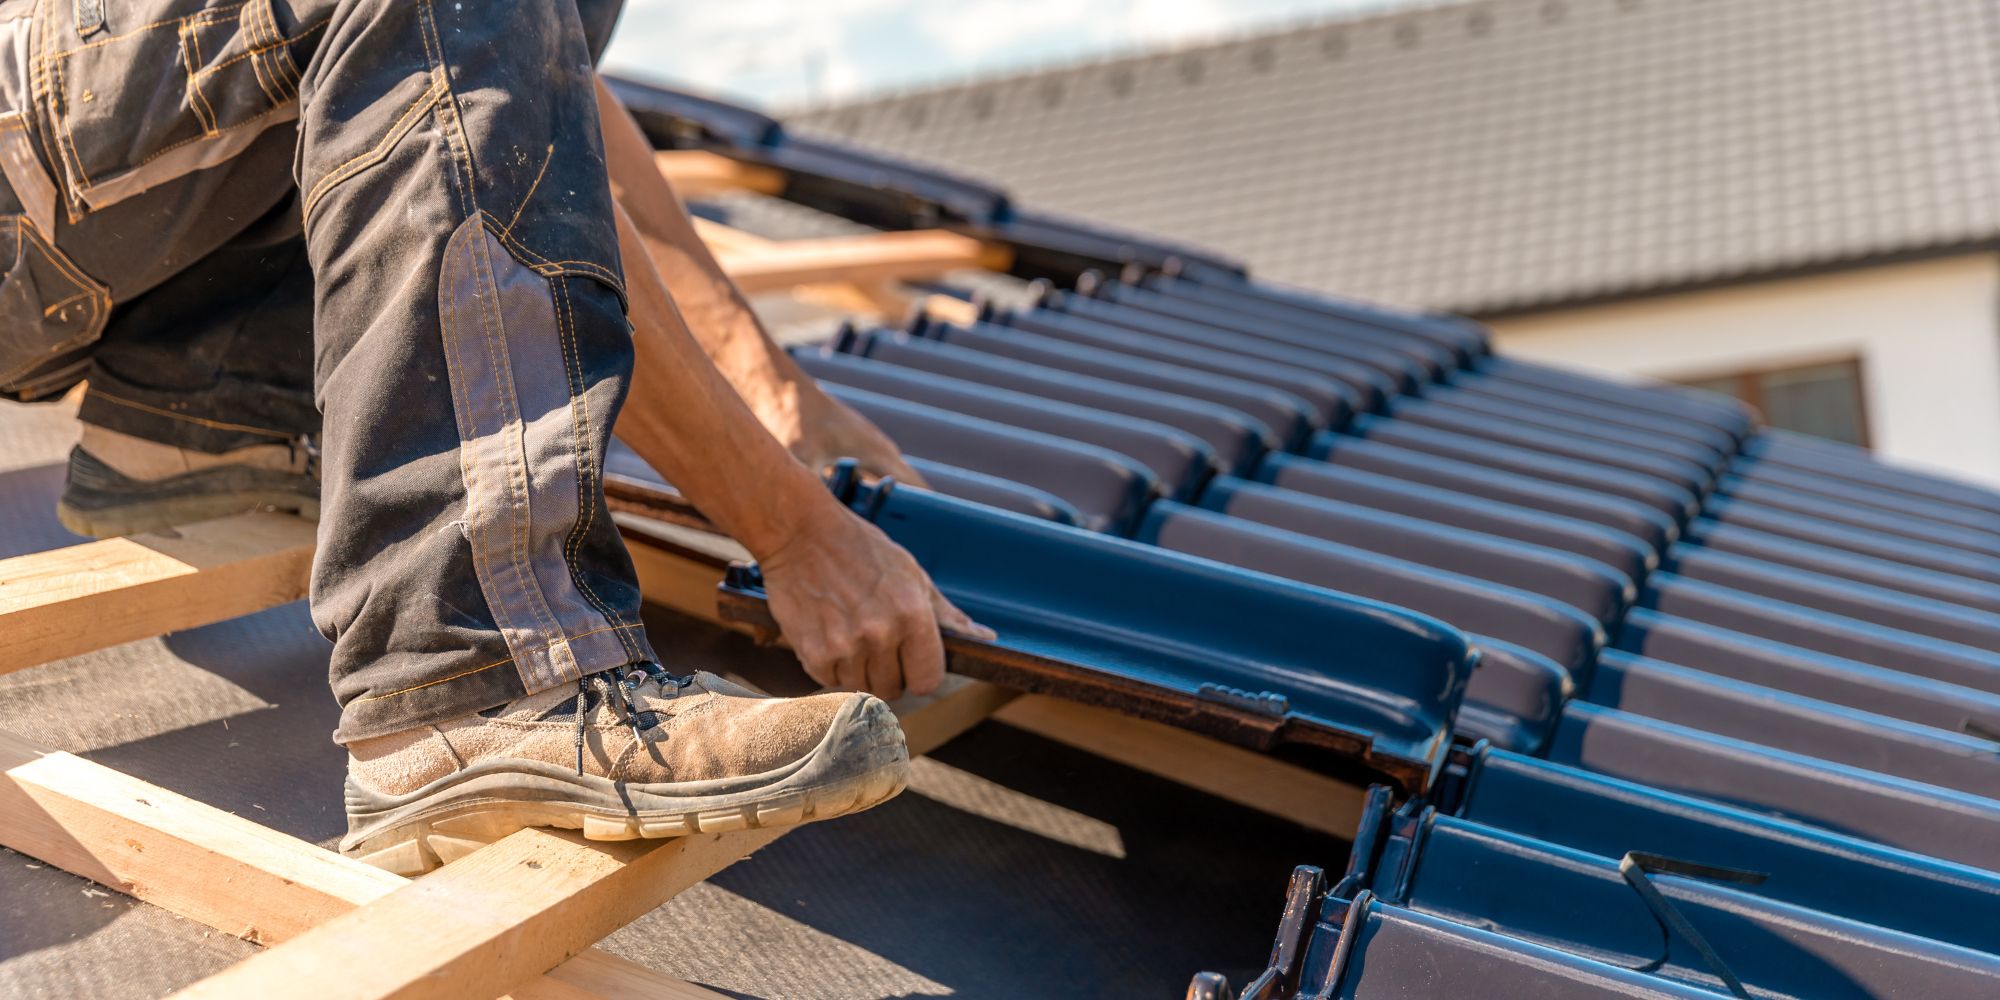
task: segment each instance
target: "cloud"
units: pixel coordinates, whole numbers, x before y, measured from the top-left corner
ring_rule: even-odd
[[[1033,38],[1058,38],[1063,35],[1095,37],[1106,31],[1103,21],[1090,6],[1070,0],[960,0],[956,2],[924,5],[915,20],[928,40],[974,66],[997,53],[1012,51]]]
[[[1134,44],[1168,44],[1217,35],[1232,27],[1233,19],[1228,8],[1215,0],[1133,0],[1127,3],[1121,22],[1127,39]]]
[[[629,0],[606,60],[609,65],[726,88],[733,79],[784,69],[803,70],[810,60],[827,58],[849,45],[848,32],[881,14],[909,6],[907,0],[819,0],[810,4],[785,0],[732,0],[720,2],[681,0]]]

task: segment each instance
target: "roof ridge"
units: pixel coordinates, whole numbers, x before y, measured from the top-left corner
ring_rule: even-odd
[[[1994,109],[2000,98],[2000,7],[1985,2],[1890,5],[1868,0],[1481,0],[1404,8],[1049,73],[1027,73],[799,116],[793,124],[999,182],[1022,200],[1134,230],[1175,232],[1288,282],[1412,305],[1494,313],[2000,245],[2000,183],[1981,167],[2000,157]]]
[[[977,71],[873,89],[844,97],[773,106],[770,113],[779,118],[819,115],[842,110],[859,109],[913,99],[962,94],[1001,84],[1140,63],[1163,57],[1190,54],[1292,36],[1335,27],[1358,26],[1456,9],[1495,5],[1509,0],[1364,0],[1373,6],[1332,14],[1319,13],[1275,20],[1263,25],[1223,30],[1164,44],[1139,43],[1089,55],[1057,57],[1003,69]]]

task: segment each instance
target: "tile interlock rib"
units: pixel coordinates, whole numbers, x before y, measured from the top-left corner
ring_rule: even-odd
[[[1021,690],[1083,701],[1268,753],[1284,743],[1326,760],[1343,777],[1374,774],[1414,792],[1425,788],[1442,763],[1451,717],[1472,666],[1466,640],[1432,620],[1370,602],[1302,588],[1132,542],[995,511],[927,491],[862,485],[836,473],[834,493],[912,552],[947,595],[1009,637],[993,642],[946,636],[951,671]],[[1326,658],[1319,640],[1237,628],[1252,608],[1291,619],[1309,635],[1337,632],[1348,639],[1333,680],[1321,682],[1305,676],[1306,666]],[[769,637],[776,632],[754,570],[746,567],[724,587],[717,613]],[[674,511],[678,502],[659,486],[612,479],[606,487],[616,509]],[[1161,594],[1159,604],[1116,599],[1150,586]],[[1066,610],[1052,616],[1026,608],[1029,597]]]
[[[1137,717],[1129,713],[1042,694],[1021,694],[994,715],[1002,722],[1238,804],[1292,820],[1302,826],[1351,840],[1362,810],[1363,788],[1275,758],[1178,727]],[[685,500],[649,481],[613,473],[606,475],[607,498],[624,535],[647,599],[747,635],[769,638],[773,628],[767,614],[714,584],[731,563],[747,563],[751,556],[735,542],[719,535]]]

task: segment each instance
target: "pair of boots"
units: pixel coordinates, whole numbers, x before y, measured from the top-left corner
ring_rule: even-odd
[[[907,754],[901,730],[884,702],[863,693],[825,693],[793,699],[767,698],[708,673],[677,677],[652,664],[636,664],[466,717],[352,743],[345,797],[350,829],[341,850],[399,874],[417,875],[527,826],[578,829],[590,840],[619,840],[790,825],[860,811],[896,795],[906,782]],[[57,512],[68,529],[95,538],[134,534],[257,509],[278,509],[317,519],[320,485],[310,443],[257,445],[221,454],[194,452],[88,425],[70,457],[69,482]]]

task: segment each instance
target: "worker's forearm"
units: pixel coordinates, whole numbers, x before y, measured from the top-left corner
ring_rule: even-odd
[[[810,384],[785,352],[770,340],[747,303],[707,249],[655,161],[653,149],[630,114],[600,79],[596,84],[613,196],[627,211],[690,332],[721,373],[754,410],[768,419],[780,414],[797,419],[801,393],[811,391]]]
[[[764,427],[696,343],[649,259],[649,254],[626,211],[617,209],[620,252],[624,262],[635,353],[634,391],[618,421],[618,435],[715,523],[762,560],[815,520],[838,512],[838,505],[812,472],[804,467]]]
[[[923,478],[905,461],[893,442],[871,423],[824,392],[768,335],[736,288],[711,255],[658,168],[651,147],[635,121],[600,78],[597,91],[613,194],[629,218],[645,254],[625,253],[628,281],[638,284],[633,274],[641,261],[650,261],[655,283],[662,284],[689,335],[771,436],[815,472],[842,458],[854,459],[865,474],[923,485]],[[642,373],[635,385],[641,392],[653,389]],[[617,432],[629,441],[633,433],[621,424]]]

